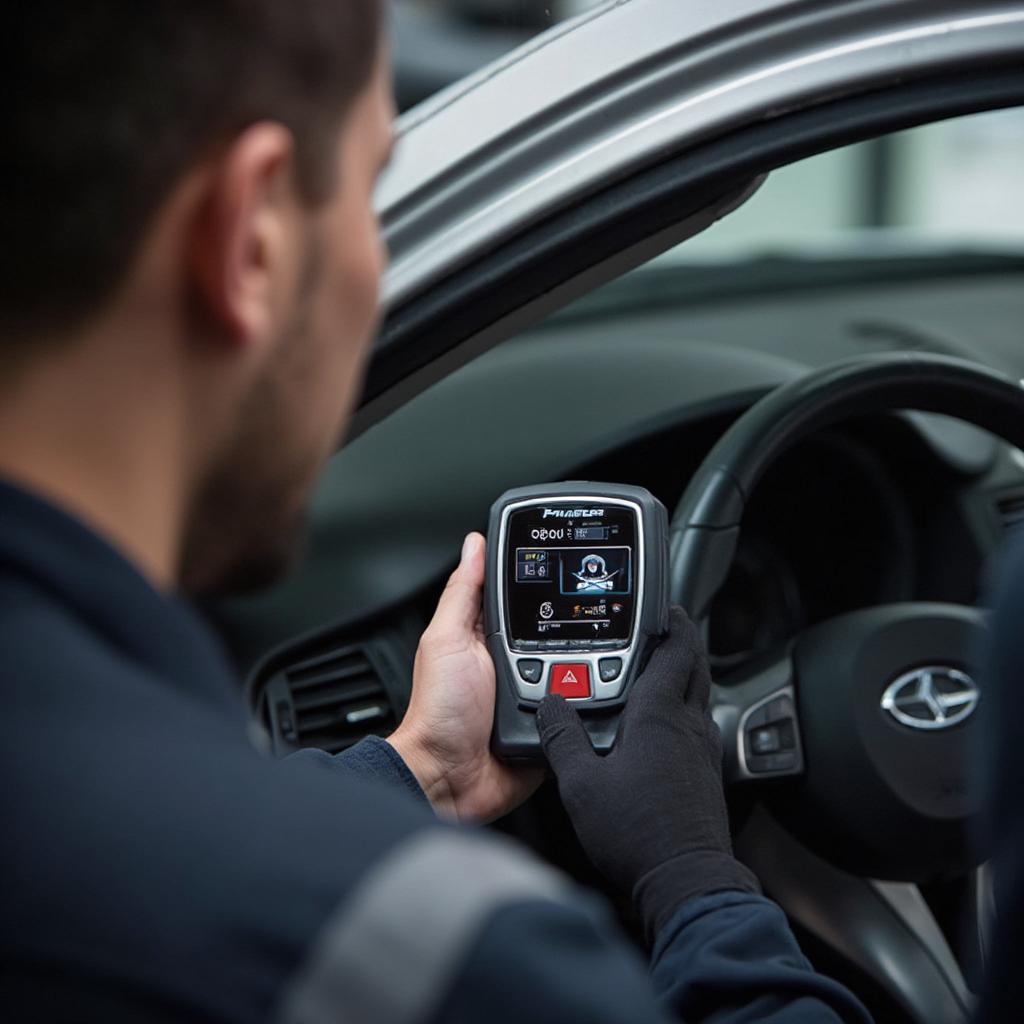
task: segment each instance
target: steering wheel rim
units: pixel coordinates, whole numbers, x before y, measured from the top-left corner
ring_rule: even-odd
[[[683,606],[695,621],[704,620],[714,597],[728,575],[748,498],[766,471],[798,441],[837,422],[855,416],[909,409],[948,415],[987,430],[1016,447],[1024,449],[1024,388],[1008,377],[957,357],[916,353],[897,353],[862,357],[829,365],[777,389],[750,408],[716,443],[688,485],[674,512],[670,527],[670,584],[672,601]]]
[[[875,608],[834,619],[802,634],[777,657],[750,669],[728,687],[715,687],[714,713],[722,733],[729,781],[798,777],[773,788],[737,838],[737,848],[795,920],[811,928],[831,948],[872,976],[914,1020],[967,1021],[972,1003],[963,975],[922,895],[918,884],[952,876],[962,852],[953,840],[966,833],[973,806],[965,796],[949,814],[938,797],[915,819],[909,809],[929,780],[905,753],[914,781],[869,761],[871,743],[902,742],[909,751],[926,751],[932,761],[965,759],[967,723],[943,733],[947,746],[935,758],[936,741],[914,738],[914,730],[888,720],[879,707],[880,687],[894,681],[877,675],[915,663],[957,665],[979,646],[984,625],[978,611],[960,606],[910,604]],[[844,418],[912,409],[960,418],[1024,450],[1024,389],[1008,377],[961,359],[937,355],[901,353],[858,358],[820,369],[772,392],[739,418],[707,455],[676,508],[670,530],[670,587],[673,600],[700,622],[728,575],[737,548],[744,512],[753,489],[779,457],[802,439]],[[836,832],[837,842],[824,851],[812,829],[803,829],[793,809],[807,804],[820,832],[828,833],[856,802],[841,800],[842,811],[832,814],[814,774],[828,776],[834,786],[844,770],[870,792],[856,826],[863,831],[877,814],[884,830],[895,826],[894,843],[942,847],[936,864],[903,863],[888,871],[882,847],[858,849],[853,829]],[[779,770],[751,771],[754,714],[787,730],[791,747],[781,755],[760,757],[762,767],[776,760]],[[855,906],[867,908],[858,926],[863,942],[825,924],[831,919],[848,920]],[[818,702],[807,701],[821,675],[841,693],[834,710],[832,691],[820,690]],[[823,663],[822,651],[838,644],[837,668]],[[973,862],[963,866],[975,889],[987,881],[987,872],[967,873]],[[939,654],[924,658],[921,637],[942,637],[926,648]],[[929,830],[926,843],[915,832],[923,825]],[[902,832],[898,816],[908,813]]]

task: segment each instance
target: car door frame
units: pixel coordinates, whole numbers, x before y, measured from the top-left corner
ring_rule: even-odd
[[[770,171],[811,155],[935,120],[1024,103],[1024,0],[885,0],[775,0],[768,4],[739,0],[702,7],[693,38],[665,39],[642,29],[652,17],[681,25],[675,0],[615,0],[557,29],[411,112],[400,124],[398,158],[379,195],[379,211],[393,262],[384,287],[389,311],[370,360],[364,394],[346,439],[351,440],[439,379],[557,309],[713,224],[748,199]],[[578,48],[580,74],[556,79],[542,96],[524,85],[564,65]],[[603,63],[593,57],[605,29],[628,35],[632,28],[640,41],[618,44]],[[525,93],[530,103],[517,122],[508,109]],[[482,115],[503,97],[491,120]]]

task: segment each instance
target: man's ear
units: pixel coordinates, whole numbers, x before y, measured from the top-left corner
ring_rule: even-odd
[[[190,239],[190,272],[205,315],[221,335],[233,345],[248,347],[272,336],[281,312],[280,304],[291,291],[294,267],[296,201],[292,177],[294,148],[293,136],[284,126],[273,123],[258,123],[246,129],[212,159]]]

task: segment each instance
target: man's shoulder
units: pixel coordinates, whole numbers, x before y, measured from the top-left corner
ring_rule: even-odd
[[[249,1000],[253,1018],[275,994],[326,919],[382,855],[433,820],[428,811],[396,789],[305,762],[272,762],[251,746],[241,704],[229,709],[216,700],[206,703],[148,669],[30,590],[0,586],[0,650],[5,660],[6,713],[0,717],[0,758],[5,776],[3,814],[8,837],[0,853],[0,882],[5,910],[0,928],[0,943],[6,956],[34,965],[50,963],[101,977],[109,971],[149,991],[180,984],[168,1000],[204,1006],[218,989]]]
[[[364,778],[331,771],[311,759],[272,761],[256,749],[240,693],[225,701],[219,693],[204,701],[201,680],[184,687],[106,639],[59,605],[0,581],[0,655],[3,659],[5,714],[0,717],[1,755],[20,784],[44,783],[92,795],[89,789],[100,786],[109,810],[120,800],[137,803],[136,814],[189,818],[221,800],[236,810],[213,819],[222,831],[249,823],[241,812],[249,805],[261,813],[273,802],[298,810],[297,819],[304,820],[310,804],[366,804],[370,817],[381,799],[389,816],[411,806],[414,819],[425,810],[388,787],[376,787]],[[282,807],[271,819],[258,819],[270,829],[288,828],[289,813]],[[325,838],[331,832],[330,821],[320,821],[316,827]],[[177,801],[176,795],[187,793],[187,800]]]

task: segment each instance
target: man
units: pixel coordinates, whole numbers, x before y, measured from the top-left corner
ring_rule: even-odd
[[[3,655],[0,1001],[6,1020],[375,1022],[477,1021],[864,1020],[856,1000],[808,967],[782,917],[731,853],[721,786],[719,741],[707,709],[710,681],[695,631],[680,613],[633,694],[613,755],[597,759],[570,705],[549,700],[539,716],[543,742],[580,840],[609,880],[631,896],[652,948],[653,985],[599,903],[513,846],[439,820],[488,821],[527,798],[540,776],[495,762],[488,749],[495,676],[477,628],[484,568],[483,539],[471,535],[418,652],[410,712],[389,742],[368,740],[340,758],[309,752],[276,764],[250,743],[234,677],[214,641],[177,592],[204,593],[269,582],[291,561],[309,487],[341,435],[373,334],[383,257],[370,199],[391,144],[392,109],[377,0],[36,0],[8,11],[7,136],[3,170],[0,294],[0,649]]]

